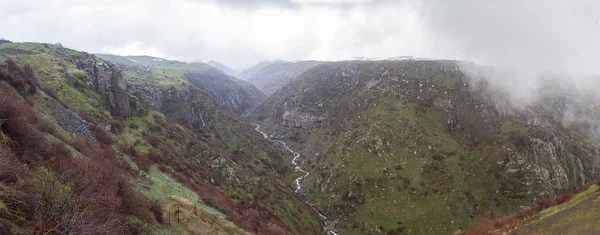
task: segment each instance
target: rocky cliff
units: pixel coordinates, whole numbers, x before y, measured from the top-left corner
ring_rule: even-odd
[[[130,116],[131,114],[129,97],[127,83],[123,76],[122,72],[114,64],[107,62],[92,55],[86,54],[84,58],[80,59],[75,62],[78,68],[85,72],[86,82],[108,102],[109,108],[113,115],[119,115]]]
[[[215,68],[203,63],[187,63],[146,56],[128,56],[126,57],[113,55],[99,54],[99,57],[117,64],[124,72],[124,77],[127,82],[133,85],[139,85],[145,87],[159,87],[162,91],[172,89],[183,90],[193,86],[207,91],[227,107],[239,114],[244,114],[250,111],[266,98],[258,89],[249,83],[228,75]],[[148,101],[151,103],[156,101]]]

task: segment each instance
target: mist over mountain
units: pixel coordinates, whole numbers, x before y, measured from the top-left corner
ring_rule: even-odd
[[[209,61],[205,63],[220,70],[224,73],[230,76],[236,76],[238,72],[237,72],[220,62],[212,60]]]
[[[247,81],[255,86],[264,93],[269,96],[282,87],[286,85],[298,76],[307,70],[317,65],[323,63],[318,61],[301,61],[295,62],[278,61],[274,62],[262,62],[240,73],[239,76],[244,77]]]

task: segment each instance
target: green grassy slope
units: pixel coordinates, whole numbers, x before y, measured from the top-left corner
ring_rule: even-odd
[[[581,186],[561,195],[539,201],[535,204],[522,210],[517,213],[512,213],[502,217],[485,217],[470,225],[467,229],[456,234],[464,234],[468,235],[473,234],[597,234],[600,228],[597,226],[597,222],[600,217],[598,210],[600,203],[600,181],[593,181]]]
[[[4,58],[13,57],[18,64],[30,66],[32,72],[40,83],[39,87],[55,93],[55,98],[49,93],[39,91],[24,98],[35,107],[35,114],[46,119],[57,130],[46,133],[47,142],[56,141],[65,145],[75,159],[91,159],[87,151],[81,151],[84,139],[89,137],[90,147],[99,144],[111,153],[104,157],[115,161],[115,168],[126,176],[128,184],[135,190],[135,194],[158,206],[137,205],[147,213],[155,213],[150,219],[132,215],[151,233],[177,233],[182,231],[182,225],[164,223],[156,213],[172,205],[171,196],[183,198],[190,203],[195,203],[206,212],[202,218],[204,226],[209,220],[215,222],[215,228],[220,228],[254,233],[297,234],[315,234],[321,232],[321,222],[317,213],[295,194],[292,184],[283,180],[293,178],[295,174],[289,167],[289,157],[283,149],[265,140],[235,113],[204,89],[193,85],[171,88],[184,73],[177,69],[153,68],[164,72],[166,76],[157,76],[158,72],[141,69],[128,71],[138,76],[128,90],[132,98],[137,96],[135,86],[174,95],[157,98],[157,101],[164,102],[167,112],[161,113],[143,100],[136,109],[145,110],[132,117],[111,116],[100,94],[90,89],[84,78],[85,74],[75,66],[76,60],[90,55],[53,45],[34,43],[11,43],[0,45],[0,56]],[[190,123],[186,116],[176,114],[185,113],[191,109],[202,110],[206,123]],[[221,222],[223,218],[234,223],[237,229]],[[111,132],[98,136],[96,132],[106,128]],[[82,117],[99,124],[92,127]],[[183,99],[166,99],[174,97],[186,97]],[[222,218],[214,220],[208,217]],[[228,233],[224,230],[218,233]]]
[[[471,221],[485,213],[502,214],[519,209],[537,199],[582,183],[577,177],[581,174],[587,179],[598,177],[595,173],[576,167],[577,161],[582,161],[585,169],[597,169],[598,144],[588,131],[580,126],[564,127],[549,117],[560,116],[552,105],[544,102],[524,110],[503,106],[508,94],[491,89],[481,78],[468,79],[454,61],[396,61],[364,62],[354,61],[323,64],[308,71],[269,98],[248,116],[248,120],[261,123],[268,132],[291,143],[307,157],[304,166],[311,174],[303,181],[307,188],[303,191],[326,215],[338,220],[337,229],[344,234],[384,233],[443,234],[467,227]],[[538,155],[548,156],[541,147],[549,142],[558,147],[561,169],[566,169],[569,180],[560,187],[536,173],[542,171],[537,166],[545,164]],[[537,110],[541,114],[533,115],[529,110]],[[540,110],[550,112],[546,117]]]

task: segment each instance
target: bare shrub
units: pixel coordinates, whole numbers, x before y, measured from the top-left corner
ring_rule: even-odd
[[[93,124],[90,129],[98,141],[102,144],[106,145],[110,145],[114,143],[114,139],[113,138],[104,128],[97,124]]]

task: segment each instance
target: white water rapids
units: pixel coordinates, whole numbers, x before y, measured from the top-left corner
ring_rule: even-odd
[[[296,188],[295,192],[299,194],[308,205],[315,209],[323,220],[324,224],[323,230],[326,234],[333,235],[337,235],[333,228],[329,225],[329,219],[318,210],[315,205],[309,202],[307,198],[306,198],[301,194],[302,188],[301,180],[308,176],[309,172],[301,168],[296,160],[300,157],[300,154],[292,150],[284,141],[278,140],[273,140],[268,137],[268,135],[260,130],[261,125],[255,124],[256,126],[255,130],[262,134],[264,138],[270,141],[275,142],[282,144],[285,150],[293,154],[293,157],[291,163],[295,170],[301,172],[303,175],[295,179],[294,182],[296,184]]]

